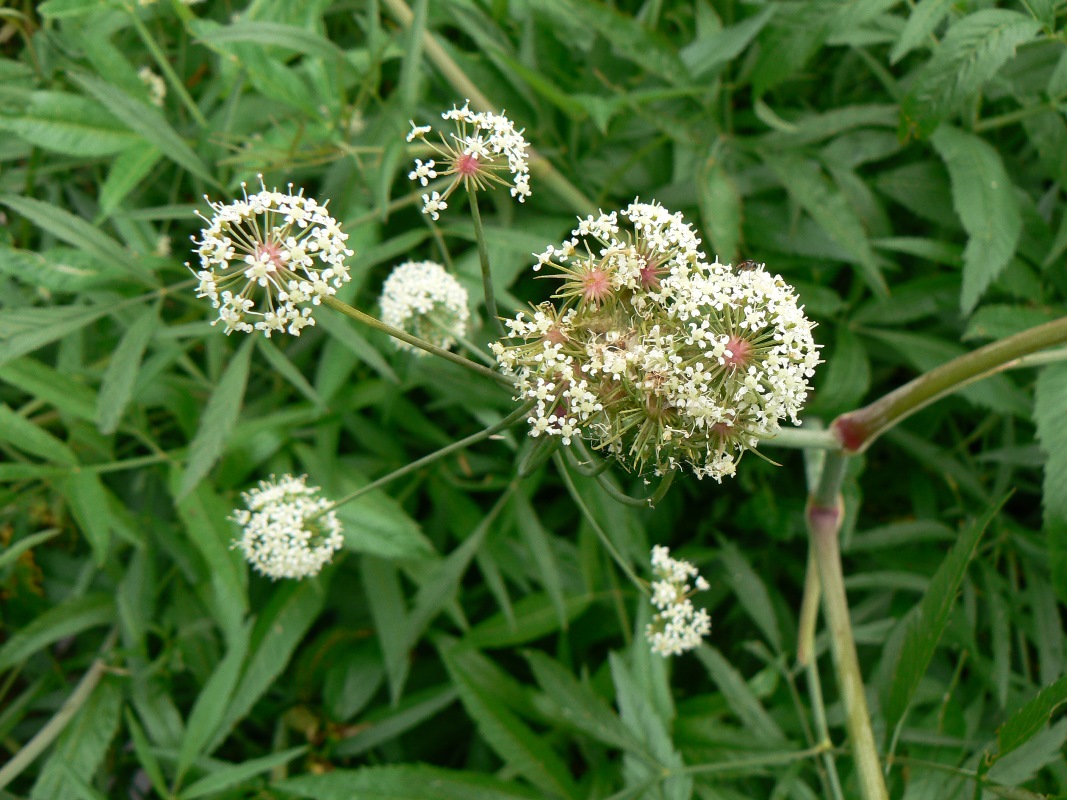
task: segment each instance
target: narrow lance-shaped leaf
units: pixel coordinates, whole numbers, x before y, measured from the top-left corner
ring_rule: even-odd
[[[990,284],[1008,264],[1014,254],[1022,229],[1022,219],[1014,193],[1015,189],[997,151],[981,138],[943,124],[931,138],[931,142],[943,159],[950,174],[954,206],[970,238],[964,252],[963,281],[960,302],[964,314],[971,311]]]
[[[158,326],[159,305],[155,304],[141,313],[129,327],[112,355],[98,395],[97,426],[105,434],[113,433],[117,428],[133,393],[133,389],[145,350]]]
[[[1030,739],[1048,723],[1052,713],[1067,701],[1067,675],[1042,690],[1034,697],[1011,715],[998,731],[997,738],[998,750],[995,755],[987,756],[988,762],[994,762],[1019,747]]]

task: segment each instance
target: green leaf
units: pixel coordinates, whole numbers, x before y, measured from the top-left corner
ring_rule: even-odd
[[[158,760],[146,735],[140,723],[130,707],[126,707],[124,715],[127,727],[130,732],[135,754],[138,762],[148,777],[155,791],[162,797],[166,797],[169,791],[169,786],[164,776]]]
[[[902,119],[904,124],[921,137],[929,135],[941,120],[959,111],[1015,54],[1017,47],[1033,38],[1041,28],[1041,23],[1016,11],[1007,9],[984,9],[965,16],[952,25],[929,62],[923,67],[902,104]]]
[[[997,731],[997,753],[987,756],[987,761],[992,763],[1021,746],[1047,725],[1053,713],[1062,705],[1067,702],[1067,675],[1044,688],[1034,697],[1013,713]]]
[[[551,749],[544,738],[536,733],[515,714],[489,694],[488,687],[470,679],[454,651],[463,647],[455,646],[441,649],[445,665],[460,694],[461,701],[475,723],[482,738],[504,761],[513,770],[524,777],[546,794],[578,799],[580,793],[565,763],[555,751]]]
[[[43,309],[44,313],[37,315],[35,324],[6,337],[0,343],[0,366],[80,330],[111,310],[106,307],[66,306]]]
[[[951,0],[921,0],[913,8],[889,56],[891,64],[895,64],[908,53],[923,43],[930,41],[930,36],[951,8],[952,4]]]
[[[197,697],[189,716],[181,745],[176,769],[177,779],[181,780],[191,765],[201,756],[206,755],[205,747],[212,739],[222,724],[227,711],[229,699],[233,696],[248,650],[252,626],[250,621],[239,628],[239,632],[229,640],[226,654],[216,666]]]
[[[189,447],[189,454],[178,495],[178,499],[184,498],[208,473],[224,451],[230,434],[240,415],[247,381],[254,338],[248,337],[240,346],[222,375],[204,410],[199,428]]]
[[[395,706],[387,706],[361,716],[357,734],[335,744],[333,751],[337,756],[347,757],[357,756],[392,740],[424,723],[458,700],[458,693],[451,685],[447,684],[407,696]]]
[[[733,263],[738,256],[742,232],[742,198],[735,181],[720,162],[716,161],[705,172],[698,183],[701,219],[719,260],[724,263]]]
[[[95,393],[85,385],[41,362],[30,358],[19,358],[0,365],[0,380],[52,405],[60,412],[82,420],[95,421],[97,403]]]
[[[208,45],[238,42],[244,42],[267,46],[277,47],[301,53],[312,58],[319,58],[327,56],[343,59],[344,54],[336,44],[326,37],[304,28],[275,22],[251,20],[239,20],[228,25],[215,27],[199,23],[193,27],[197,39]]]
[[[1032,327],[1051,321],[1056,318],[1056,314],[1048,310],[1020,306],[998,305],[986,305],[977,309],[970,319],[966,331],[961,338],[965,340],[975,339],[984,340],[993,340],[1002,339]]]
[[[704,645],[696,651],[698,657],[721,692],[727,704],[745,728],[765,742],[779,744],[787,740],[784,733],[760,702],[751,688],[734,666],[729,663],[719,650],[709,645]]]
[[[111,357],[100,388],[96,418],[98,428],[102,433],[111,434],[116,430],[131,398],[143,356],[149,342],[159,326],[159,305],[155,304],[142,312],[129,326]]]
[[[77,16],[99,11],[102,5],[107,5],[99,0],[47,0],[37,7],[37,13],[44,18],[52,19]]]
[[[901,723],[947,625],[951,611],[970,562],[987,527],[1000,510],[1007,498],[1003,498],[960,534],[959,538],[932,578],[925,596],[908,616],[902,645],[897,652],[883,708],[885,713],[887,730],[892,731]]]
[[[514,604],[511,615],[501,612],[474,626],[463,641],[473,646],[488,648],[510,647],[534,641],[562,629],[557,606],[546,593],[527,594]],[[571,595],[565,599],[564,611],[568,622],[574,620],[587,610],[593,599],[590,595]]]
[[[536,511],[525,495],[520,492],[514,492],[512,502],[512,517],[533,560],[542,585],[556,608],[561,628],[566,629],[568,621],[564,589],[559,565],[554,554],[550,535],[541,523]]]
[[[86,702],[63,730],[30,793],[31,800],[54,800],[71,797],[80,794],[67,770],[88,784],[102,763],[119,726],[122,703],[122,691],[116,681],[105,678],[94,689]]]
[[[1037,427],[1037,436],[1047,457],[1042,494],[1045,524],[1050,528],[1067,525],[1067,427],[1064,423],[1064,404],[1067,397],[1067,364],[1058,364],[1044,368],[1038,377],[1035,393],[1034,421]]]
[[[16,562],[22,554],[36,546],[53,538],[61,532],[57,529],[50,529],[26,536],[11,543],[0,554],[0,571]]]
[[[211,772],[181,792],[178,796],[181,800],[190,800],[219,792],[239,784],[259,774],[286,763],[307,751],[308,746],[304,745],[246,761],[240,764],[222,765],[217,762],[213,763]]]
[[[766,638],[775,654],[782,654],[783,644],[778,622],[768,590],[763,581],[751,566],[740,549],[728,541],[722,541],[719,555],[725,569],[724,576],[738,601]]]
[[[863,278],[876,295],[888,296],[888,288],[860,218],[845,197],[829,180],[815,162],[792,155],[774,155],[765,151],[762,158],[795,202],[803,208],[838,246],[859,266]]]
[[[97,103],[79,95],[50,91],[31,92],[27,106],[16,112],[0,112],[0,130],[10,131],[26,141],[45,149],[75,157],[100,157],[120,153],[138,144],[138,137],[115,121],[114,117]]]
[[[814,402],[820,410],[826,409],[832,412],[843,412],[857,407],[871,387],[871,373],[870,360],[862,340],[853,333],[847,325],[839,325],[836,329],[831,357],[826,358],[827,363],[821,373],[822,381],[814,395]]]
[[[126,198],[147,175],[151,172],[162,157],[161,151],[153,144],[145,142],[139,142],[125,149],[112,163],[107,176],[100,189],[99,200],[99,218],[109,218]]]
[[[970,238],[964,252],[963,283],[960,300],[962,312],[970,313],[983,293],[1008,264],[1014,254],[1022,229],[1022,219],[1014,193],[1014,187],[997,151],[981,138],[943,124],[930,139],[950,173],[954,206]]]
[[[776,10],[776,6],[767,5],[757,13],[735,24],[696,39],[681,50],[679,54],[689,70],[694,80],[699,81],[707,78],[714,70],[738,57],[770,20]]]
[[[161,111],[153,106],[131,96],[118,87],[86,73],[72,72],[70,77],[109,110],[115,117],[156,147],[167,157],[194,175],[214,186],[220,186],[207,166],[171,126]]]
[[[64,638],[78,634],[90,628],[110,624],[115,621],[115,605],[112,597],[103,592],[70,599],[47,610],[12,635],[0,649],[0,671],[4,671],[22,662],[46,647]]]
[[[343,533],[346,549],[356,552],[366,553],[388,559],[418,559],[432,556],[435,551],[419,526],[395,499],[381,490],[373,490],[337,508],[338,517],[343,524]],[[349,491],[354,491],[357,486],[346,481],[344,485],[352,487]]]
[[[482,773],[447,769],[423,765],[392,765],[368,767],[357,770],[340,769],[320,775],[308,774],[275,783],[274,788],[301,798],[314,800],[410,800],[414,787],[418,787],[418,797],[422,800],[543,800],[543,793],[532,791],[512,780],[506,780]]]
[[[320,411],[325,411],[325,402],[300,371],[285,354],[268,338],[257,338],[260,351],[273,368],[287,381],[317,407]]]
[[[77,458],[67,444],[12,410],[5,404],[0,403],[0,440],[5,442],[25,452],[56,463],[71,466],[77,465]]]
[[[409,625],[406,605],[400,584],[398,570],[393,563],[370,556],[363,556],[360,560],[360,572],[365,595],[384,661],[391,697],[394,705],[400,697],[410,666],[408,658],[409,641],[408,636]]]
[[[63,491],[72,513],[93,551],[95,562],[100,568],[106,563],[113,523],[109,502],[108,493],[97,473],[84,469],[74,471],[63,484]]]

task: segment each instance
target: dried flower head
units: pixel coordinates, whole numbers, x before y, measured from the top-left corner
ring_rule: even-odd
[[[469,314],[467,290],[441,265],[431,261],[410,261],[396,267],[383,284],[381,304],[383,322],[443,348],[451,347],[457,339],[465,335]],[[398,347],[420,353],[424,352],[403,341],[394,340]]]
[[[670,558],[668,547],[656,546],[652,549],[651,562],[655,576],[659,579],[651,584],[652,593],[651,602],[658,611],[646,629],[646,636],[650,642],[652,651],[666,657],[679,654],[697,647],[712,628],[710,618],[705,609],[696,610],[690,598],[698,591],[708,590],[709,585],[691,562]]]
[[[544,304],[507,322],[514,344],[495,343],[493,348],[502,370],[517,377],[521,397],[538,401],[530,417],[531,435],[557,435],[567,445],[577,431],[594,446],[616,456],[626,467],[641,472],[650,466],[655,474],[688,467],[699,477],[723,478],[734,473],[740,454],[779,432],[779,422],[787,417],[795,423],[808,392],[808,380],[820,359],[811,335],[812,327],[790,285],[759,267],[739,272],[719,263],[707,264],[691,226],[659,205],[635,202],[624,210],[582,220],[569,240],[538,255],[535,271],[547,266],[561,283],[555,295],[560,305]]]
[[[235,510],[231,519],[242,527],[242,536],[233,543],[257,571],[271,578],[302,578],[316,575],[343,544],[342,529],[334,511],[327,511],[331,504],[318,494],[319,488],[306,486],[306,476],[283,475],[279,480],[272,475],[269,480],[260,481],[258,487],[242,494],[246,508]]]
[[[327,203],[319,205],[315,199],[299,194],[285,193],[266,189],[260,176],[262,190],[249,196],[242,182],[243,198],[227,204],[208,201],[215,214],[210,219],[197,212],[208,225],[195,241],[200,259],[198,297],[209,297],[220,315],[211,323],[223,322],[227,336],[235,330],[249,333],[260,329],[268,339],[274,331],[299,335],[302,328],[314,324],[311,308],[351,278],[343,261],[353,253],[345,244],[348,237],[327,210]]]
[[[415,167],[409,174],[409,178],[426,187],[429,181],[439,177],[452,177],[451,181],[443,194],[436,192],[423,196],[425,213],[437,220],[440,210],[447,208],[447,200],[461,183],[468,192],[488,189],[494,185],[509,186],[511,194],[521,202],[530,195],[526,140],[507,117],[489,112],[471,112],[468,100],[463,107],[444,112],[441,118],[455,123],[455,132],[439,133],[439,143],[425,137],[432,131],[432,126],[419,126],[412,122],[412,129],[406,138],[409,142],[419,139],[429,144],[437,157],[424,162],[420,159],[415,159]]]

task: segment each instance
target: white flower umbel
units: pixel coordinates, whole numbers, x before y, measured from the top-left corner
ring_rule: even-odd
[[[138,76],[147,88],[150,102],[157,107],[163,107],[167,91],[167,87],[164,79],[147,66],[143,66],[138,72]]]
[[[467,291],[442,265],[431,261],[410,261],[396,267],[383,284],[381,301],[382,321],[442,348],[448,348],[465,335],[469,316]],[[399,348],[412,350],[419,355],[424,352],[401,340],[394,340]]]
[[[651,584],[652,594],[651,601],[657,612],[646,628],[646,636],[650,642],[652,651],[666,657],[679,654],[697,647],[712,628],[710,618],[705,609],[696,610],[690,598],[698,591],[703,591],[709,588],[708,582],[698,574],[696,567],[689,562],[670,558],[668,547],[654,546],[652,552],[651,562],[656,580]]]
[[[439,143],[426,137],[433,130],[431,126],[419,126],[412,122],[412,129],[407,138],[409,143],[419,138],[434,150],[435,158],[424,161],[418,158],[408,178],[424,186],[437,177],[452,177],[451,181],[443,193],[435,192],[423,196],[424,204],[423,212],[437,219],[441,210],[447,208],[447,200],[460,184],[469,192],[483,190],[495,185],[508,186],[512,196],[523,202],[530,194],[527,143],[522,134],[506,116],[489,112],[471,112],[468,102],[462,107],[443,112],[443,120],[455,122],[455,131],[439,134]]]
[[[796,424],[808,392],[808,382],[819,359],[810,323],[789,284],[759,267],[742,271],[717,263],[707,264],[691,226],[659,205],[636,202],[624,210],[582,220],[570,239],[539,254],[535,270],[547,267],[561,283],[555,296],[560,305],[545,304],[507,323],[515,343],[492,346],[503,371],[517,378],[521,398],[538,401],[530,417],[531,435],[559,435],[567,445],[575,432],[638,473],[649,467],[658,475],[683,467],[718,481],[733,474],[742,452],[775,435],[786,417]]]
[[[303,196],[303,190],[294,195],[290,184],[288,193],[266,189],[260,177],[262,190],[250,196],[242,183],[243,198],[227,204],[208,201],[215,214],[209,219],[197,212],[208,225],[194,241],[201,261],[199,272],[186,265],[200,280],[196,296],[209,298],[220,313],[212,325],[222,321],[226,333],[262,331],[268,339],[275,331],[299,335],[302,328],[315,324],[311,309],[351,278],[344,259],[353,254],[336,220],[327,213],[327,203],[320,205],[312,198]]]
[[[306,476],[284,475],[278,479],[261,480],[258,487],[242,494],[246,508],[235,510],[231,519],[243,528],[241,538],[234,542],[255,570],[271,578],[302,578],[316,575],[343,544],[341,525],[333,511],[323,512],[332,504],[318,494],[318,487],[306,486]]]

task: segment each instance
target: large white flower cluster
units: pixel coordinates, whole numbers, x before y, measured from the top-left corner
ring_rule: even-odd
[[[381,300],[382,321],[440,347],[448,348],[465,335],[469,317],[468,292],[442,265],[432,261],[410,261],[397,266],[383,284]],[[420,354],[424,352],[401,340],[394,339],[397,346]]]
[[[654,546],[652,552],[651,562],[655,576],[659,579],[651,584],[652,594],[651,601],[657,612],[646,629],[646,637],[650,642],[652,651],[666,657],[679,654],[698,647],[711,628],[711,619],[704,609],[696,610],[690,598],[695,592],[707,590],[709,585],[691,562],[670,558],[668,547]]]
[[[516,130],[512,121],[502,114],[471,111],[468,100],[462,108],[454,107],[442,114],[443,120],[455,122],[455,131],[439,135],[439,143],[425,138],[433,127],[413,125],[406,141],[422,140],[431,146],[438,158],[425,161],[416,158],[415,167],[409,174],[409,178],[425,187],[433,179],[452,176],[452,180],[443,193],[436,191],[423,195],[423,212],[438,220],[440,211],[447,208],[447,200],[461,183],[468,192],[487,189],[494,184],[510,187],[511,195],[522,202],[530,195],[527,144],[522,130]]]
[[[548,266],[562,283],[554,296],[560,305],[544,304],[508,322],[512,344],[495,343],[492,348],[503,371],[516,377],[521,398],[538,401],[530,416],[531,436],[558,435],[566,445],[577,433],[633,470],[664,474],[667,470],[689,468],[699,477],[722,478],[733,474],[742,452],[775,435],[788,417],[795,425],[808,393],[808,382],[819,359],[810,323],[789,284],[758,266],[736,270],[728,265],[707,262],[689,223],[657,204],[634,202],[627,209],[582,220],[569,240],[540,254],[535,270]]]
[[[226,333],[262,331],[268,339],[275,331],[299,335],[302,328],[314,324],[313,307],[351,278],[344,260],[354,252],[346,247],[347,236],[327,210],[328,201],[321,205],[301,191],[294,196],[292,183],[287,193],[266,189],[260,177],[262,191],[250,195],[242,183],[243,198],[228,204],[208,201],[215,214],[209,219],[197,212],[208,225],[195,241],[200,259],[198,297],[208,297],[220,313],[212,325],[222,321]]]
[[[258,487],[242,494],[246,508],[235,510],[231,518],[242,528],[242,535],[234,544],[257,571],[271,578],[302,578],[317,575],[343,545],[342,527],[329,501],[318,495],[319,488],[306,486],[306,476],[284,475],[280,478],[260,481]]]

